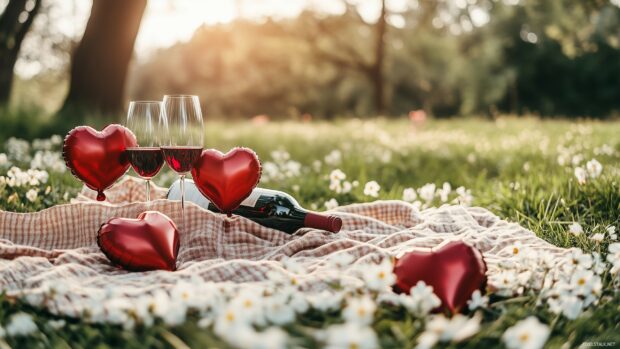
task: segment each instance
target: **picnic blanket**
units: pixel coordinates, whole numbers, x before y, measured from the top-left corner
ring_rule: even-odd
[[[266,282],[269,272],[290,273],[282,267],[282,259],[293,258],[308,270],[298,277],[302,292],[312,292],[327,287],[327,282],[335,278],[356,278],[351,274],[332,268],[326,259],[339,253],[350,253],[356,257],[354,264],[380,261],[384,256],[395,256],[414,247],[433,247],[448,239],[460,239],[480,249],[488,266],[489,275],[498,272],[497,264],[511,254],[505,247],[519,241],[524,248],[550,251],[559,255],[565,251],[546,242],[517,224],[504,221],[484,208],[449,205],[420,211],[405,201],[381,201],[343,206],[329,212],[342,218],[342,230],[335,234],[305,227],[292,235],[264,227],[240,216],[227,217],[204,209],[191,203],[187,204],[176,271],[128,272],[113,266],[96,245],[96,234],[101,224],[112,217],[134,217],[146,210],[158,210],[180,223],[180,202],[165,200],[166,190],[153,185],[152,203],[144,203],[144,182],[132,177],[127,177],[106,192],[108,202],[97,202],[93,191],[85,189],[69,204],[55,206],[35,213],[17,213],[0,211],[0,288],[10,296],[34,296],[47,290],[41,285],[58,284],[66,290],[65,298],[44,304],[51,313],[80,317],[89,303],[84,301],[103,289],[114,288],[130,299],[155,290],[165,290],[181,280],[198,277],[214,283],[248,285]]]

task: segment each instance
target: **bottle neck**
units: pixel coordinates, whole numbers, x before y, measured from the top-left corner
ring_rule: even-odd
[[[304,219],[304,226],[312,228],[324,230],[329,231],[335,233],[339,232],[342,226],[342,222],[341,218],[331,215],[326,215],[308,211]]]

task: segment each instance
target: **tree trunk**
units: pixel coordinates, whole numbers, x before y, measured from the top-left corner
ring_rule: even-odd
[[[369,76],[373,86],[374,95],[375,109],[378,114],[385,114],[385,96],[383,76],[383,63],[385,55],[385,33],[387,28],[386,15],[385,0],[381,0],[381,13],[376,25],[375,50],[375,58],[369,72]]]
[[[82,39],[75,51],[72,59],[70,89],[62,110],[73,110],[86,109],[103,113],[112,113],[120,111],[123,106],[123,99],[126,76],[133,51],[135,41],[146,5],[146,0],[93,0],[92,10]]]
[[[374,91],[375,107],[376,112],[381,115],[385,113],[385,100],[384,81],[383,70],[385,51],[385,36],[387,27],[386,20],[386,4],[385,0],[381,0],[381,12],[376,25],[376,31],[375,54],[374,61],[369,73],[373,86]]]
[[[0,18],[0,104],[6,104],[10,97],[14,72],[14,66],[17,60],[21,45],[34,20],[41,6],[41,0],[10,0]]]

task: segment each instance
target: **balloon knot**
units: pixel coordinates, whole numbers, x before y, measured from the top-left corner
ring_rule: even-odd
[[[98,191],[96,199],[98,200],[96,201],[104,201],[106,198],[105,193],[104,195],[103,191]]]

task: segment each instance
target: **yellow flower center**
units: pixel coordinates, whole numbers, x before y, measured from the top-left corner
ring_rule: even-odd
[[[359,345],[356,343],[350,343],[349,348],[350,349],[359,349]]]
[[[384,279],[385,277],[385,272],[381,271],[378,275],[379,279]]]
[[[581,286],[585,285],[586,282],[584,278],[580,278],[577,283],[579,283],[577,284]]]
[[[244,306],[244,307],[248,308],[252,307],[253,303],[252,301],[248,299],[249,300],[245,300],[243,304]]]
[[[230,310],[229,312],[227,312],[226,316],[226,320],[230,322],[234,321],[235,318],[234,313],[233,314]]]
[[[524,333],[519,336],[519,340],[524,343],[528,341],[529,339],[529,334],[525,333]]]
[[[516,255],[519,253],[519,249],[518,247],[514,247],[513,250],[513,254]]]
[[[366,312],[367,311],[363,308],[358,308],[358,315],[361,317],[365,316]]]

